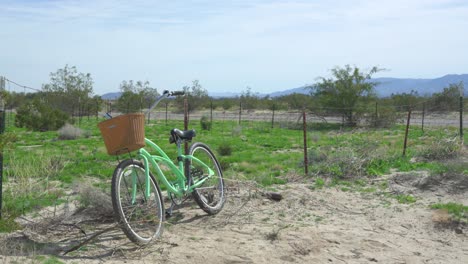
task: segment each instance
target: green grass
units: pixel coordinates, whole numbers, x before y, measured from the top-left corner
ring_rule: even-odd
[[[466,164],[449,164],[444,160],[433,159],[429,162],[423,159],[431,152],[431,147],[438,151],[443,144],[433,145],[432,143],[450,139],[457,133],[456,128],[432,129],[426,128],[424,134],[415,128],[411,128],[406,157],[402,156],[404,126],[396,126],[390,129],[374,129],[370,130],[346,128],[339,133],[340,124],[315,124],[309,124],[307,135],[309,159],[309,175],[305,176],[316,180],[312,188],[318,189],[328,186],[335,186],[345,191],[359,191],[365,193],[371,193],[386,188],[387,182],[377,187],[367,186],[367,179],[381,176],[393,170],[401,171],[426,170],[434,174],[440,174],[450,170],[466,174]],[[73,124],[87,133],[89,137],[72,140],[58,140],[58,133],[53,131],[45,132],[31,132],[21,128],[7,127],[13,141],[4,151],[5,174],[4,181],[4,198],[4,212],[5,218],[52,204],[43,201],[60,199],[63,193],[49,190],[48,183],[54,181],[60,184],[57,188],[68,189],[74,181],[81,181],[85,178],[93,178],[100,182],[109,182],[118,161],[117,157],[107,155],[97,124],[100,120],[83,118],[82,122]],[[302,122],[293,123],[290,129],[276,125],[271,129],[271,122],[242,121],[241,125],[234,121],[222,121],[214,120],[210,130],[202,130],[199,120],[194,119],[190,121],[189,128],[197,130],[197,137],[193,140],[207,143],[215,153],[223,167],[225,179],[253,180],[264,186],[288,183],[287,175],[304,175]],[[183,128],[183,121],[153,121],[145,127],[146,136],[155,142],[175,160],[176,156],[175,144],[169,144],[169,131],[174,127]],[[399,197],[402,203],[413,203],[414,197]],[[26,179],[34,179],[37,188],[31,188]],[[100,184],[101,189],[110,189],[110,185]],[[447,148],[448,153],[454,149]],[[29,195],[21,194],[22,190]],[[120,160],[128,157],[122,156]]]
[[[431,210],[432,209],[445,209],[455,220],[459,221],[468,222],[468,206],[466,206],[462,204],[451,202],[443,204],[439,203],[430,205]]]
[[[414,196],[410,195],[400,194],[402,195],[396,195],[395,197],[399,203],[404,204],[408,204],[415,203],[417,199]]]

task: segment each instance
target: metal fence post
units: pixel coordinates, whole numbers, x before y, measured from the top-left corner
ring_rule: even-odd
[[[411,114],[411,109],[409,110],[408,111],[407,124],[406,126],[405,135],[403,151],[403,156],[407,155],[406,154],[407,145],[407,141],[408,137],[409,129]]]
[[[3,194],[3,165],[3,151],[4,150],[0,149],[0,219],[2,219],[2,214]],[[4,133],[5,129],[5,118],[4,103],[2,95],[0,93],[0,135]],[[4,91],[5,89],[5,78],[1,76],[0,77],[0,92]]]
[[[304,149],[304,160],[305,174],[307,177],[308,173],[308,163],[307,146],[307,128],[306,113],[304,109],[303,111],[303,131]]]
[[[425,111],[425,103],[423,103],[422,116],[422,120],[421,129],[424,134],[424,125]]]
[[[459,106],[460,112],[459,116],[460,120],[460,139],[462,143],[462,145],[464,140],[463,129],[463,95],[464,97],[463,91],[463,87],[461,88],[460,89]]]
[[[239,117],[238,124],[241,125],[241,121],[242,111],[242,102],[240,102],[239,105]]]

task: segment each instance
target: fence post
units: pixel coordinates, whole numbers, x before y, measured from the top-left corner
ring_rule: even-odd
[[[188,105],[187,98],[184,98],[184,130],[188,130]],[[185,150],[185,154],[188,155],[188,142],[185,142],[184,145]]]
[[[210,123],[212,127],[213,125],[213,101],[210,101]]]
[[[241,125],[241,121],[242,109],[242,102],[240,102],[239,107],[239,119],[238,124]]]
[[[404,145],[403,152],[403,156],[407,155],[406,154],[407,145],[407,141],[408,137],[409,129],[411,114],[411,109],[409,109],[408,112],[407,123],[405,133]]]
[[[375,105],[375,124],[374,124],[377,129],[378,123],[378,102],[376,102]]]
[[[423,103],[422,116],[422,122],[421,127],[423,134],[424,132],[424,125],[425,111],[425,103]]]
[[[308,173],[308,164],[307,147],[307,128],[306,113],[304,109],[303,111],[303,131],[304,149],[304,162],[305,174],[307,177]]]
[[[463,87],[461,87],[460,90],[459,104],[460,112],[460,116],[459,114],[460,120],[460,138],[462,145],[464,140],[463,129],[463,94]]]
[[[148,111],[148,124],[150,124],[150,119],[151,111]],[[149,110],[151,106],[151,102],[149,102],[148,104],[148,108]]]
[[[95,111],[96,122],[98,119],[98,117],[99,113],[98,115],[99,111],[99,103],[97,99],[96,102],[96,113]]]
[[[2,196],[3,188],[3,150],[0,150],[0,219],[2,219],[2,212],[3,194]],[[0,113],[0,135],[4,133],[5,127],[5,112],[3,108],[3,102],[0,102],[1,106]],[[0,99],[0,100],[4,100],[2,99]]]
[[[2,196],[3,188],[3,151],[4,150],[0,149],[0,219],[2,219],[2,212],[3,194]],[[2,98],[0,94],[0,135],[4,133],[5,127],[5,115],[3,98]],[[0,91],[4,91],[5,87],[5,78],[0,76]]]
[[[165,106],[165,123],[167,127],[168,119],[168,104],[166,101]],[[184,104],[185,106],[185,103]]]
[[[275,110],[275,104],[273,104],[272,107],[272,115],[271,128],[274,128],[274,124]]]

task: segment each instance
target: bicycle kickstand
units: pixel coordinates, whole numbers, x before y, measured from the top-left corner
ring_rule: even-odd
[[[169,209],[166,209],[165,214],[166,218],[170,218],[173,214],[173,210],[176,205],[176,202],[175,204],[172,200],[171,203],[171,205]]]

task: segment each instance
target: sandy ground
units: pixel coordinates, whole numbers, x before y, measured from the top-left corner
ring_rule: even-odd
[[[275,187],[283,196],[282,201],[272,201],[264,196],[264,191],[248,183],[230,183],[228,202],[222,212],[215,216],[208,216],[190,200],[167,221],[162,238],[145,247],[138,247],[130,242],[119,228],[100,235],[80,248],[63,256],[64,252],[96,233],[113,225],[109,219],[86,210],[62,209],[64,213],[41,223],[25,221],[27,228],[14,234],[3,235],[0,262],[11,263],[43,263],[45,254],[47,259],[53,254],[59,261],[70,263],[274,263],[468,263],[468,228],[466,224],[451,223],[443,213],[428,208],[429,204],[440,202],[454,202],[468,204],[468,183],[466,175],[444,182],[427,180],[427,175],[394,174],[388,181],[388,186],[384,191],[378,187],[384,179],[374,181],[375,192],[353,190],[343,191],[342,186],[313,189],[311,182],[300,181]],[[411,194],[418,199],[413,204],[400,204],[393,196],[400,193]]]

